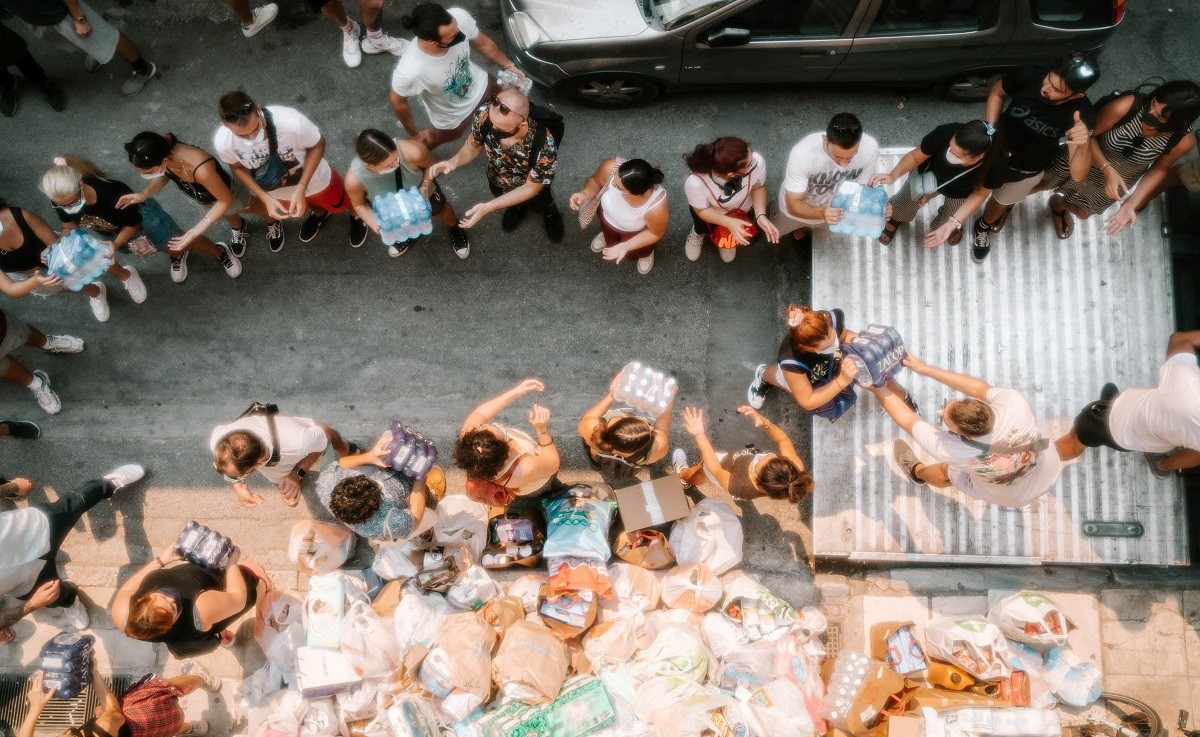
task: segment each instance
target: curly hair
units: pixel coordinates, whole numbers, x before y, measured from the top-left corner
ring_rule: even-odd
[[[339,521],[349,524],[361,523],[372,517],[380,508],[382,501],[382,488],[380,484],[364,475],[359,474],[341,480],[334,486],[330,501],[330,510]]]
[[[509,454],[508,442],[483,426],[467,431],[461,435],[454,449],[454,461],[456,466],[464,471],[470,476],[483,479],[493,479],[500,473]]]
[[[759,471],[757,478],[758,485],[769,498],[797,503],[807,494],[811,493],[814,483],[812,475],[807,470],[802,470],[790,460],[780,457],[775,457],[765,463]]]
[[[625,416],[609,421],[601,419],[593,431],[590,443],[602,453],[611,455],[615,452],[624,455],[635,453],[645,447],[653,438],[653,429],[648,421],[639,417]]]
[[[148,592],[132,603],[128,615],[124,634],[135,640],[148,640],[152,638],[160,637],[169,631],[178,618],[180,612],[173,612],[168,608],[156,604],[154,598],[156,592]]]

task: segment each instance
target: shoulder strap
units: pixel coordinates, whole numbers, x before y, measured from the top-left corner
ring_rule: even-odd
[[[979,442],[961,435],[956,436],[965,444],[982,452],[1009,455],[1018,454],[1031,451],[1038,452],[1046,450],[1049,446],[1049,440],[1045,437],[1040,437],[1035,441],[1017,446],[1009,446],[998,444],[991,444]]]
[[[267,135],[269,144],[269,154],[273,157],[277,156],[278,152],[278,144],[276,131],[270,111],[265,105],[262,110]]]
[[[784,359],[777,362],[781,365],[793,366],[807,372],[811,367],[807,364],[795,359]]]
[[[538,122],[529,154],[527,173],[531,172],[536,164],[538,154],[546,143],[547,137],[547,128],[545,123]]]

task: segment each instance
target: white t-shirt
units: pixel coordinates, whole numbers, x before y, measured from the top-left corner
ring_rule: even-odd
[[[751,192],[754,188],[766,185],[766,164],[762,156],[757,152],[752,152],[753,165],[751,171],[745,176],[741,190],[726,198],[722,189],[727,180],[721,177],[710,174],[700,174],[692,173],[686,178],[684,187],[687,200],[690,206],[697,211],[712,207],[724,212],[735,210],[742,210],[749,213],[752,206]]]
[[[45,562],[39,559],[50,550],[49,521],[44,511],[36,507],[25,507],[0,513],[0,596],[20,597],[30,593]]]
[[[1109,413],[1109,431],[1117,444],[1131,451],[1162,453],[1181,447],[1200,450],[1200,366],[1194,353],[1180,353],[1170,356],[1160,368],[1158,386],[1149,388],[1137,388],[1125,390],[1114,400]]]
[[[318,128],[305,116],[295,109],[282,106],[265,106],[271,113],[277,136],[278,154],[287,163],[302,167],[308,150],[320,141],[321,134]],[[251,171],[260,167],[267,161],[270,149],[264,126],[260,132],[258,140],[248,140],[235,136],[229,128],[221,125],[214,136],[214,147],[218,157],[229,165],[238,164]],[[314,195],[329,187],[332,172],[328,163],[323,157],[309,182],[306,195]],[[295,186],[279,187],[270,193],[279,200],[290,199],[294,194]]]
[[[456,19],[459,29],[466,37],[465,41],[450,47],[443,56],[432,56],[420,49],[416,41],[408,43],[393,72],[391,83],[393,92],[403,97],[418,96],[426,110],[431,127],[442,130],[453,130],[471,115],[480,104],[488,84],[487,73],[471,59],[471,42],[480,34],[476,21],[462,8],[451,8],[447,11]]]
[[[309,454],[323,452],[329,444],[327,434],[310,418],[275,415],[275,420],[280,446],[280,458],[278,464],[272,467],[262,466],[257,469],[265,478],[276,484],[290,473],[295,466]],[[243,430],[254,434],[270,451],[272,444],[266,417],[262,415],[251,415],[217,427],[212,432],[209,443],[210,452],[215,453],[218,440],[235,431]]]
[[[946,462],[950,468],[949,475],[954,486],[969,496],[1002,506],[1021,507],[1029,504],[1049,490],[1058,478],[1061,462],[1053,443],[1043,452],[1028,451],[1016,454],[986,453],[963,442],[961,438],[945,430],[937,429],[927,422],[921,421],[913,427],[913,437],[923,450],[939,462]],[[1031,443],[1046,435],[1039,430],[1030,405],[1020,393],[1012,389],[991,388],[985,399],[995,415],[992,433],[974,440],[981,443],[1013,447]]]
[[[842,167],[830,157],[825,148],[823,132],[811,133],[799,141],[790,152],[785,174],[778,198],[779,208],[785,213],[791,214],[787,207],[786,193],[803,194],[805,204],[816,207],[824,207],[828,205],[838,184],[847,180],[866,185],[873,174],[877,173],[878,161],[878,143],[871,135],[863,134],[857,152],[848,166]]]

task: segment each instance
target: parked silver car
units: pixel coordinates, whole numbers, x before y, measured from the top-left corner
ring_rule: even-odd
[[[943,95],[964,101],[983,99],[996,75],[1021,63],[1050,61],[1072,49],[1097,51],[1124,14],[1124,0],[500,0],[503,30],[515,59],[533,80],[584,103],[600,107],[623,107],[648,102],[664,91],[690,87],[771,84],[879,84],[911,87],[935,85]]]

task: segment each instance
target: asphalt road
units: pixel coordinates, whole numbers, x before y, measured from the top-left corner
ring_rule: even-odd
[[[447,449],[463,417],[478,402],[526,376],[541,376],[568,466],[582,468],[574,422],[604,391],[614,370],[632,358],[669,369],[680,379],[681,403],[705,406],[719,447],[764,440],[735,414],[754,365],[772,355],[781,333],[780,309],[809,294],[808,265],[792,246],[754,248],[727,266],[709,249],[697,264],[685,260],[681,249],[688,225],[681,153],[723,133],[741,135],[766,157],[773,196],[792,143],[842,109],[856,111],[882,145],[911,145],[936,124],[979,116],[981,107],[942,102],[926,91],[779,88],[676,94],[644,109],[604,113],[549,99],[568,120],[555,189],[562,205],[604,156],[645,157],[665,169],[673,206],[671,230],[650,276],[600,261],[568,217],[568,238],[559,246],[546,242],[536,217],[511,236],[501,233],[497,215],[475,229],[472,258],[459,262],[439,232],[396,261],[373,238],[359,251],[347,246],[345,219],[330,220],[316,243],[300,244],[294,223],[284,252],[271,255],[257,222],[242,278],[232,282],[204,258],[193,258],[187,283],[171,284],[164,257],[139,263],[151,295],[145,305],[133,305],[115,284],[110,286],[111,322],[98,325],[81,298],[4,300],[4,307],[47,331],[83,336],[89,346],[82,356],[21,355],[28,367],[48,369],[65,408],[48,419],[23,389],[0,387],[0,416],[39,420],[46,436],[35,443],[0,442],[0,469],[62,487],[135,459],[153,470],[150,490],[120,503],[120,514],[91,522],[97,538],[125,537],[129,555],[145,559],[145,521],[158,517],[238,520],[244,516],[213,470],[204,446],[210,429],[256,400],[277,402],[284,412],[312,416],[366,442],[396,416],[432,433]],[[142,182],[125,162],[122,144],[142,129],[174,132],[183,140],[209,146],[219,94],[240,85],[261,101],[296,106],[320,126],[328,140],[330,161],[344,171],[355,132],[369,125],[398,131],[385,96],[393,59],[369,56],[356,71],[343,67],[337,30],[300,3],[290,1],[276,25],[244,41],[221,2],[163,1],[110,4],[109,14],[162,69],[162,77],[133,99],[118,93],[128,66],[117,60],[91,76],[81,68],[82,57],[33,43],[34,52],[64,85],[70,106],[58,115],[26,88],[17,117],[2,121],[0,195],[54,219],[36,184],[53,156],[67,151],[87,156],[133,186]],[[1129,15],[1102,55],[1102,91],[1131,86],[1152,75],[1193,76],[1200,60],[1191,31],[1200,26],[1200,3],[1151,1],[1129,4]],[[798,595],[809,580],[807,513],[768,503],[746,508],[748,564],[791,579]],[[487,194],[481,162],[446,177],[442,186],[461,212]],[[284,513],[276,498],[246,518],[247,548],[278,549],[283,539],[270,522]],[[765,408],[807,446],[808,420],[774,397]],[[463,2],[488,33],[500,38],[496,2]],[[187,228],[200,212],[171,188],[161,202]],[[400,36],[399,16],[409,3],[389,2],[384,25]],[[678,424],[675,441],[695,453]],[[520,425],[529,402],[507,417]]]

